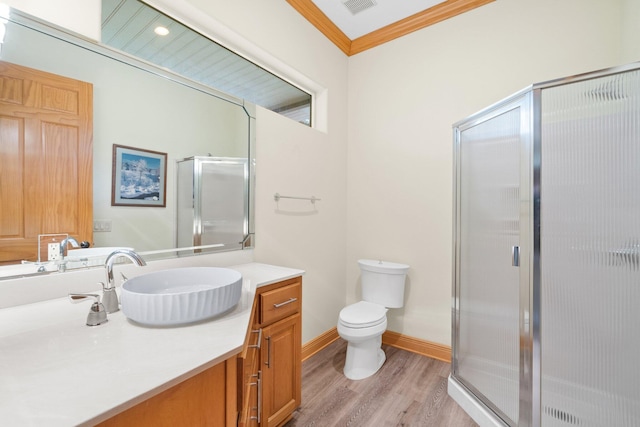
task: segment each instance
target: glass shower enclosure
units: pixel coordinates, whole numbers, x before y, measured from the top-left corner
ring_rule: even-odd
[[[454,258],[452,320],[452,365],[448,392],[481,426],[640,426],[640,371],[636,364],[640,357],[640,293],[640,64],[634,64],[534,85],[454,125],[455,164],[454,183]]]
[[[249,208],[249,166],[247,158],[214,157],[208,156],[194,156],[177,161],[177,248],[203,247],[191,249],[192,253],[206,251],[225,251],[243,248],[246,238],[249,234],[248,212]]]

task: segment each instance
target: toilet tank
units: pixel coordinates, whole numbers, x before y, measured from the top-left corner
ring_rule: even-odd
[[[398,308],[404,306],[404,294],[406,274],[409,268],[408,265],[375,260],[362,259],[358,261],[361,271],[362,296],[363,300],[381,305],[390,308]]]

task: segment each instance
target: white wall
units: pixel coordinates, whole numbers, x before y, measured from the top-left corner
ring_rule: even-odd
[[[339,309],[359,297],[357,258],[370,257],[410,264],[406,308],[389,312],[389,330],[444,344],[450,344],[452,123],[532,83],[631,61],[638,44],[621,42],[639,34],[636,22],[622,12],[638,10],[637,0],[501,0],[349,58],[344,55],[288,4],[280,0],[153,0],[188,14],[211,32],[238,33],[244,39],[235,48],[255,52],[293,72],[297,81],[312,81],[327,100],[326,132],[310,129],[259,108],[257,114],[256,261],[305,269],[303,305],[303,343],[335,326]],[[321,197],[314,212],[303,202],[274,203],[273,193]],[[222,30],[216,28],[209,17],[222,24]]]
[[[451,316],[452,224],[452,124],[530,84],[620,64],[621,6],[618,0],[500,0],[352,57],[349,63],[349,116],[347,290],[349,303],[359,297],[357,258],[365,257],[405,263],[411,265],[405,309],[388,312],[390,330],[439,343],[450,344]]]
[[[345,297],[349,303],[359,298],[357,259],[364,256],[411,264],[406,308],[389,312],[390,330],[445,344],[450,343],[451,231],[451,124],[531,83],[616,64],[620,54],[620,4],[593,0],[588,6],[576,0],[556,4],[550,1],[503,0],[347,59],[285,2],[273,0],[260,2],[188,0],[193,5],[329,91],[328,133],[302,128],[262,109],[258,115],[256,256],[257,260],[307,269],[305,280],[303,338],[305,342],[333,326]],[[274,193],[321,196],[316,212],[308,214],[279,210],[272,198]],[[301,202],[288,202],[287,208],[305,210]],[[348,129],[348,165],[344,166],[347,143],[344,131]],[[348,89],[348,111],[343,96]]]
[[[326,132],[306,127],[265,109],[257,108],[257,135],[256,242],[255,255],[256,261],[304,269],[306,273],[303,279],[303,344],[336,326],[339,311],[345,305],[346,245],[346,215],[347,92],[348,58],[283,0],[252,1],[248,0],[188,0],[191,6],[198,8],[227,29],[213,28],[209,30],[229,38],[231,45],[241,53],[249,52],[270,69],[287,73],[293,81],[300,83],[310,80],[313,87],[304,88],[322,92],[326,99]],[[275,192],[293,196],[315,196],[321,199],[315,206],[303,201],[283,200],[277,205],[272,198]],[[247,46],[229,35],[229,28],[253,46]],[[199,23],[206,24],[208,20],[200,16]],[[179,12],[187,11],[188,7],[181,7]]]
[[[58,0],[54,1],[48,0],[4,0],[3,3],[10,6],[32,15],[37,16],[45,20],[94,40],[101,40],[101,0]]]
[[[269,0],[257,2],[245,0],[150,0],[149,3],[173,15],[237,51],[250,57],[273,71],[284,74],[293,82],[313,91],[320,99],[315,112],[321,131],[298,124],[269,111],[258,108],[256,144],[258,148],[256,215],[257,246],[254,252],[256,261],[288,266],[306,270],[303,289],[303,343],[335,326],[339,311],[345,304],[346,216],[347,84],[347,57],[283,0]],[[69,0],[58,9],[58,15],[70,19],[71,23],[56,22],[74,29],[81,22],[99,22],[99,11],[75,8],[73,0]],[[313,212],[307,212],[310,203],[282,201],[278,207],[272,198],[275,192],[297,196],[315,196],[322,199]],[[46,18],[49,9],[46,3],[39,0],[40,4],[27,12]],[[92,276],[94,272],[76,272],[68,279],[79,283]],[[30,279],[30,286],[46,285],[45,280]],[[19,288],[19,281],[5,282],[14,289]]]
[[[636,0],[621,0],[622,9],[621,7],[622,23],[621,29],[622,41],[622,62],[627,63],[640,61],[640,1]]]

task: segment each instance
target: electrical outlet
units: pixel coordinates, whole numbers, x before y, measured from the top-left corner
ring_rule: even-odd
[[[56,242],[54,243],[49,243],[48,246],[48,260],[50,261],[59,260],[60,258],[60,243]]]

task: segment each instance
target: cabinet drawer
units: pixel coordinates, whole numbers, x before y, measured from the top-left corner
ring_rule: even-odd
[[[289,285],[264,292],[260,294],[260,323],[264,325],[268,324],[288,316],[296,313],[300,311],[301,303],[301,283],[298,281]]]

